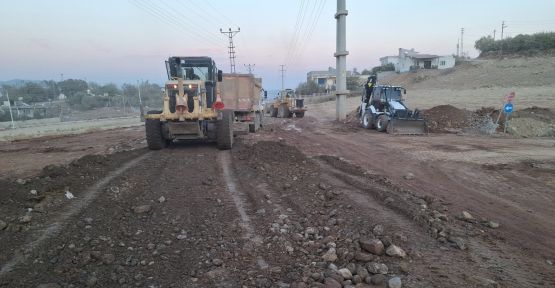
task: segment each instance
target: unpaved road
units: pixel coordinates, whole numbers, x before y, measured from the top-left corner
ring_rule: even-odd
[[[0,287],[336,287],[342,280],[345,287],[360,281],[357,287],[385,287],[384,282],[398,275],[405,287],[555,287],[555,267],[551,264],[555,257],[555,213],[553,208],[555,185],[555,141],[551,139],[524,139],[447,135],[434,135],[423,137],[395,137],[360,129],[353,125],[335,123],[322,118],[307,117],[303,119],[271,119],[261,133],[239,136],[233,151],[218,151],[215,146],[199,143],[177,144],[165,150],[150,152],[144,148],[138,129],[124,129],[64,137],[50,137],[47,141],[27,140],[2,144],[1,170],[0,235]],[[401,247],[408,254],[403,258],[363,253],[362,244],[373,238]],[[472,213],[473,220],[464,221],[457,218],[463,210]],[[350,268],[357,276],[340,275],[335,268]],[[489,221],[500,223],[498,228],[489,228]],[[367,273],[372,284],[363,284]],[[76,197],[68,200],[67,191]],[[30,159],[36,159],[35,165],[29,165]]]

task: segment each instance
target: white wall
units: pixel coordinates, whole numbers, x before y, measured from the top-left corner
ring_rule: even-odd
[[[449,55],[450,56],[440,56],[438,59],[438,69],[444,69],[453,68],[455,65],[455,59],[454,57]],[[445,65],[441,65],[442,63],[443,60]]]

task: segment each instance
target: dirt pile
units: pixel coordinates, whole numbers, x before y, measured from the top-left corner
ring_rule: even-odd
[[[555,137],[555,111],[545,108],[535,107],[531,107],[514,112],[508,120],[507,128],[507,132],[514,135],[524,137]]]
[[[470,115],[469,111],[463,110],[450,105],[440,105],[427,110],[423,111],[424,118],[426,119],[429,131],[430,132],[454,132],[460,130],[469,126],[470,122]]]

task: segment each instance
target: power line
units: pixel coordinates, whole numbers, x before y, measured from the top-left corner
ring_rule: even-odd
[[[300,3],[299,12],[298,12],[295,24],[293,36],[291,39],[288,50],[285,57],[286,57],[285,60],[289,59],[289,57],[293,48],[293,46],[295,43],[299,30],[299,26],[300,20],[302,16],[302,13],[304,9],[304,3],[306,3],[305,0],[301,0]]]
[[[176,30],[178,30],[192,36],[197,36],[199,40],[203,40],[206,44],[210,44],[214,46],[219,46],[219,44],[215,41],[205,37],[201,34],[199,34],[193,30],[189,30],[184,28],[185,25],[179,21],[176,20],[173,16],[166,14],[158,8],[151,6],[146,0],[144,3],[139,0],[130,1],[133,5],[149,14],[154,18],[159,21],[171,27]]]
[[[296,56],[297,58],[299,57],[303,54],[306,47],[308,43],[310,43],[311,38],[314,31],[317,26],[317,24],[326,4],[325,0],[321,1],[316,13],[316,17],[313,20],[308,31],[308,34],[305,35],[304,40]]]
[[[230,67],[231,73],[235,73],[235,57],[236,59],[235,52],[235,47],[233,42],[233,38],[236,34],[240,32],[239,26],[237,30],[233,30],[229,27],[229,31],[224,32],[220,27],[220,32],[227,35],[229,40],[229,44],[228,49],[230,61]]]

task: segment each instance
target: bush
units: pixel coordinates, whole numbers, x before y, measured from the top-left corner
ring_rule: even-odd
[[[513,53],[525,53],[531,51],[544,51],[552,49],[555,49],[555,32],[545,32],[547,33],[525,34],[520,34],[512,38],[508,38],[501,40],[494,40],[491,36],[483,37],[475,42],[475,48],[479,50],[482,54],[490,52],[498,51],[501,49],[506,52]]]
[[[372,68],[372,74],[377,74],[378,72],[391,71],[395,71],[395,67],[393,63],[390,63],[385,65],[379,66],[375,66],[377,67]]]

